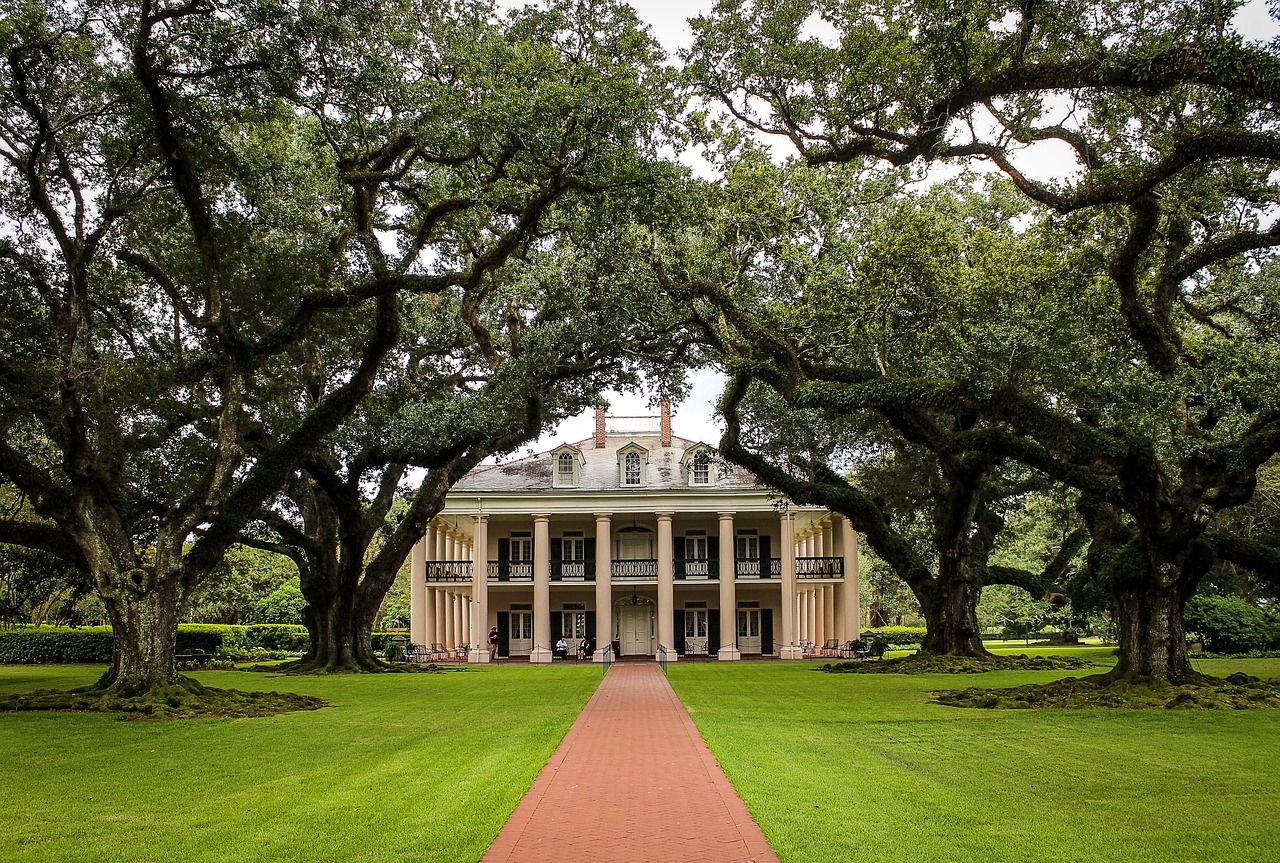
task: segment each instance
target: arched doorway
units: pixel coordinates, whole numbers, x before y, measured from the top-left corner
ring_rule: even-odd
[[[656,651],[655,612],[656,608],[654,600],[634,594],[616,601],[614,608],[614,640],[617,644],[620,656],[654,655]]]

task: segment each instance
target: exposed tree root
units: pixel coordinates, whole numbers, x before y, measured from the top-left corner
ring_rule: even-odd
[[[1140,679],[1134,678],[1111,679],[1108,674],[1082,678],[1067,678],[1049,683],[1002,689],[972,689],[935,692],[935,703],[961,707],[1028,709],[1034,708],[1219,709],[1280,708],[1280,678],[1266,681],[1238,672],[1224,679],[1196,675],[1196,679],[1173,683],[1157,678]]]
[[[72,690],[43,690],[0,698],[0,711],[46,710],[118,713],[118,719],[171,719],[213,717],[261,717],[299,710],[315,710],[327,706],[327,702],[315,697],[292,693],[252,692],[207,687],[190,678],[180,677],[174,683],[158,684],[134,692],[125,692],[116,688]]]
[[[1014,656],[994,655],[975,657],[917,653],[910,656],[878,661],[853,661],[822,665],[818,670],[835,673],[872,673],[927,674],[949,673],[972,674],[996,671],[1023,670],[1069,670],[1095,667],[1094,663],[1078,657],[1029,657],[1024,654]]]

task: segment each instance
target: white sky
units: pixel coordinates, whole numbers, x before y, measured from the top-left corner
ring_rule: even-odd
[[[690,380],[691,388],[688,397],[673,406],[673,432],[677,435],[718,445],[723,426],[712,416],[725,380],[718,372],[704,371],[693,374]],[[687,19],[711,11],[715,0],[629,0],[640,19],[651,27],[655,36],[673,57],[678,50],[688,46],[693,38]],[[1238,31],[1247,38],[1262,41],[1280,37],[1280,25],[1268,14],[1265,0],[1251,0],[1233,21]],[[548,450],[563,442],[583,440],[593,434],[593,411],[588,411],[565,422],[530,446],[527,451],[535,452]],[[605,393],[610,415],[635,416],[657,414],[657,408],[649,405],[650,395]],[[508,5],[524,5],[516,0]]]

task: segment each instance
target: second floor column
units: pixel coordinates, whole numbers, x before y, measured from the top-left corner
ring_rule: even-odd
[[[474,518],[475,522],[472,552],[472,621],[470,638],[471,650],[468,658],[470,662],[484,663],[490,660],[488,637],[489,628],[488,617],[488,597],[487,576],[488,554],[488,513],[478,513]]]
[[[534,643],[530,656],[531,663],[547,664],[553,660],[552,644],[550,634],[550,545],[548,513],[534,513],[533,547],[533,595]]]
[[[419,539],[413,546],[411,552],[410,626],[410,642],[418,646],[427,643],[426,633],[428,628],[427,607],[426,562],[429,558],[427,547],[427,537],[431,535],[429,530],[424,537]]]
[[[668,648],[668,662],[677,660],[677,653],[674,648],[674,545],[672,529],[672,513],[668,512],[656,512],[658,529],[657,550],[657,590],[658,596],[657,619],[658,644]]]
[[[719,640],[720,646],[717,658],[723,661],[735,661],[741,658],[736,642],[736,567],[734,537],[734,512],[719,512],[718,517],[719,571],[718,575],[720,584],[719,603]]]
[[[780,519],[781,535],[780,542],[782,554],[781,566],[780,645],[779,654],[782,659],[802,659],[803,650],[797,645],[798,607],[796,588],[796,545],[794,512],[785,512]]]
[[[453,650],[457,643],[456,638],[456,615],[455,611],[456,597],[452,591],[446,591],[444,595],[445,621],[443,645],[446,649]]]
[[[604,650],[611,644],[613,631],[611,574],[612,568],[611,513],[594,513],[596,527],[595,564],[596,646],[592,657],[594,662],[604,662]]]

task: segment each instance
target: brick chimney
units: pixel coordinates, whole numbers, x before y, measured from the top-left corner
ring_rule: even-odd
[[[595,411],[594,448],[604,448],[606,444],[606,416],[605,409],[597,407]]]
[[[671,416],[670,403],[666,398],[661,401],[661,421],[660,430],[662,447],[670,447],[672,442]]]

